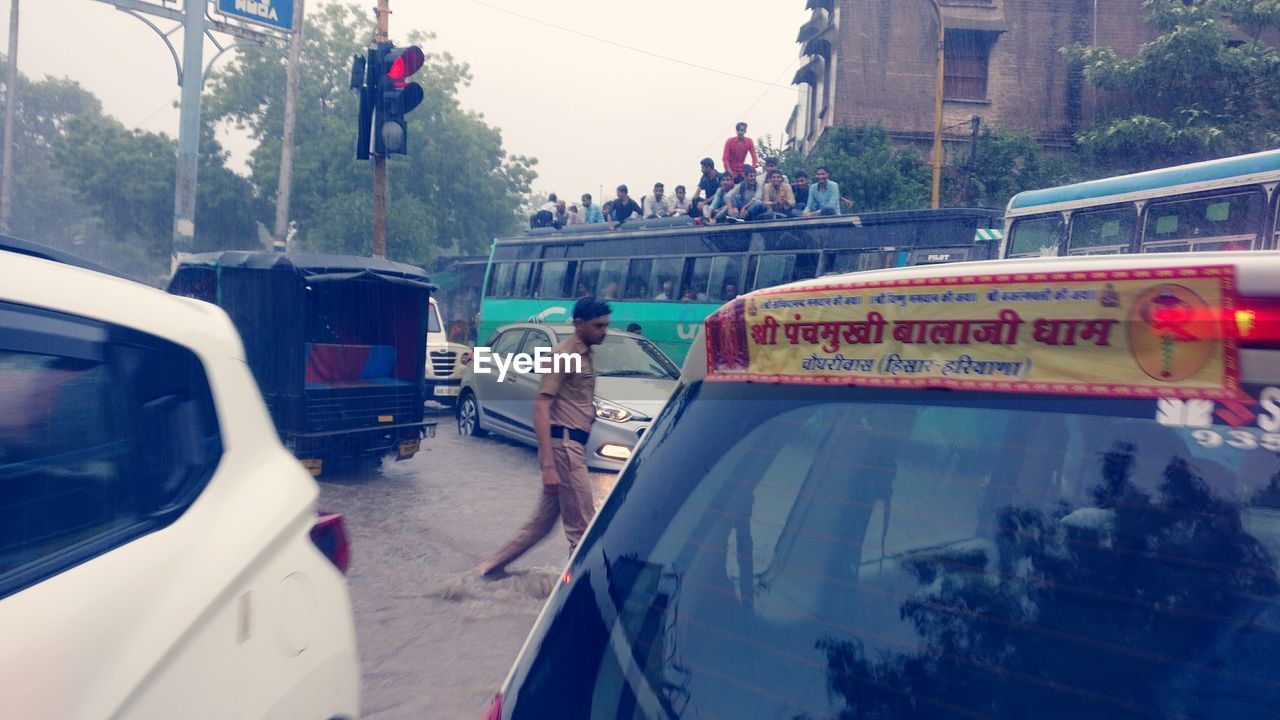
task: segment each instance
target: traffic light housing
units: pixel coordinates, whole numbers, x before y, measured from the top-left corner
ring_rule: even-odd
[[[369,84],[375,95],[376,110],[373,125],[374,152],[380,155],[407,154],[407,128],[406,115],[422,103],[424,94],[420,84],[407,80],[422,67],[425,59],[423,51],[417,46],[396,47],[390,43],[380,43],[375,52],[378,57],[376,83]]]

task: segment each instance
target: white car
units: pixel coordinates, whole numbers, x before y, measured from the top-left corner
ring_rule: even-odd
[[[428,315],[427,358],[425,373],[426,397],[449,407],[455,406],[458,397],[466,358],[469,354],[470,348],[465,345],[449,341],[437,302],[433,297],[430,301],[430,311]]]
[[[0,716],[25,719],[154,718],[279,718],[352,719],[359,715],[359,673],[352,609],[344,574],[350,553],[340,515],[317,515],[318,484],[280,444],[248,366],[238,334],[222,309],[69,264],[77,261],[0,236],[0,530]]]

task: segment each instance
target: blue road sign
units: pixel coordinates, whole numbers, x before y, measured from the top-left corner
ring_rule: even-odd
[[[292,29],[293,21],[294,4],[293,0],[218,0],[218,9],[226,15],[255,22],[288,31]]]

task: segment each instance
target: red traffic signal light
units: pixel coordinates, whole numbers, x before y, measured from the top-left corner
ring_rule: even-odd
[[[424,53],[418,46],[409,46],[408,47],[396,48],[387,53],[384,59],[384,66],[386,70],[386,75],[396,87],[403,87],[406,83],[406,79],[418,71],[424,65]]]

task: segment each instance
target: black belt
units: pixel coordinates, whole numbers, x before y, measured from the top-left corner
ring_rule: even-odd
[[[551,438],[557,438],[571,440],[585,446],[587,444],[590,434],[589,432],[559,425],[551,425]]]

